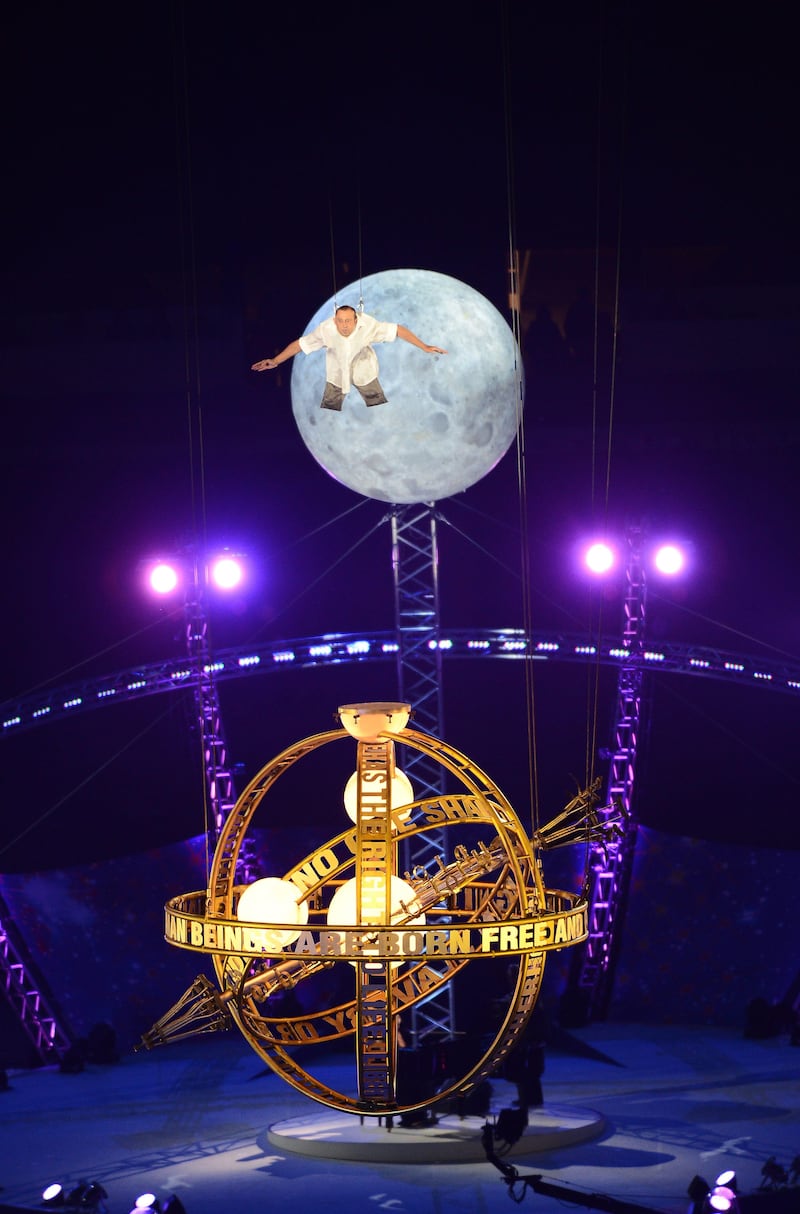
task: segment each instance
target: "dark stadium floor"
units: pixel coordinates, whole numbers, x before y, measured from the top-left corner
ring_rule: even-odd
[[[174,1193],[188,1214],[248,1214],[263,1210],[419,1214],[492,1214],[516,1204],[544,1214],[571,1207],[628,1212],[637,1207],[669,1214],[687,1214],[689,1184],[696,1175],[711,1183],[725,1167],[737,1170],[741,1210],[800,1211],[800,1177],[765,1191],[763,1167],[771,1157],[789,1173],[800,1152],[800,1051],[784,1035],[754,1041],[733,1030],[631,1026],[602,1023],[563,1036],[547,1051],[543,1108],[531,1112],[532,1130],[571,1115],[595,1117],[596,1129],[580,1142],[527,1134],[503,1163],[515,1171],[507,1177],[480,1145],[480,1125],[469,1143],[471,1122],[460,1130],[461,1145],[445,1144],[438,1162],[426,1128],[416,1131],[419,1153],[398,1148],[398,1162],[308,1155],[275,1146],[269,1129],[291,1119],[322,1119],[325,1112],[272,1074],[236,1033],[195,1039],[66,1075],[55,1068],[9,1071],[7,1090],[0,1092],[0,1211],[40,1207],[41,1191],[50,1180],[71,1189],[82,1180],[98,1180],[106,1191],[108,1214],[128,1214],[140,1192],[151,1190],[163,1203]],[[493,1080],[490,1120],[514,1098],[513,1088]],[[325,1081],[340,1091],[350,1059],[333,1055]]]

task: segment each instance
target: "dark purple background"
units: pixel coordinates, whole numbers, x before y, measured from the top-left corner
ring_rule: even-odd
[[[247,549],[261,570],[255,596],[212,611],[212,645],[393,626],[390,548],[383,508],[331,482],[302,447],[291,416],[288,372],[255,377],[248,365],[293,339],[336,284],[400,265],[436,270],[465,280],[507,313],[508,244],[531,253],[523,293],[528,523],[534,626],[587,630],[598,611],[567,557],[578,535],[600,522],[619,533],[631,518],[693,538],[695,573],[677,590],[650,589],[647,630],[655,642],[678,640],[797,662],[798,270],[794,41],[787,13],[763,19],[678,4],[665,12],[607,3],[547,12],[534,5],[485,6],[465,20],[463,5],[440,4],[411,19],[239,2],[227,7],[146,3],[117,10],[32,3],[6,18],[1,352],[4,431],[0,454],[4,555],[2,699],[182,653],[181,617],[157,612],[139,594],[136,565],[145,554],[207,539]],[[203,831],[203,778],[189,694],[118,706],[1,741],[0,887],[22,902],[27,873],[41,892],[120,863],[157,921],[161,896],[142,879],[141,860]],[[650,839],[665,839],[687,869],[703,854],[695,879],[673,884],[670,865],[652,865],[636,896],[657,925],[686,921],[722,855],[786,869],[769,898],[791,898],[798,851],[797,700],[768,692],[655,674],[648,684],[636,809]],[[483,482],[441,506],[441,595],[444,626],[521,626],[519,490],[513,451]],[[225,730],[242,782],[285,745],[328,726],[338,703],[395,696],[391,665],[275,675],[222,687]],[[525,818],[529,797],[524,679],[518,663],[445,667],[445,736],[495,777]],[[582,778],[595,720],[585,670],[555,665],[536,672],[536,723],[543,819],[559,809]],[[681,964],[696,967],[713,925],[740,949],[739,922],[752,911],[749,861],[703,928],[686,932]],[[593,298],[597,266],[599,390],[592,392],[593,343],[552,334],[545,309],[561,324],[584,290]],[[620,1011],[668,1010],[648,949],[641,982],[619,982]],[[615,679],[602,672],[595,750],[609,745]],[[622,625],[619,586],[602,602],[609,631]],[[667,930],[660,948],[671,973],[682,934]],[[97,938],[95,953],[108,983],[112,957]],[[778,954],[763,982],[774,993],[783,959]],[[613,348],[607,324],[619,304],[619,343]],[[100,902],[93,902],[90,937],[100,932]],[[629,929],[625,972],[637,968]],[[733,1016],[739,993],[720,999]],[[23,908],[25,935],[39,931]]]

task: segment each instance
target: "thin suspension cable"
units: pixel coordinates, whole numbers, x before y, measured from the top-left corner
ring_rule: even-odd
[[[601,124],[603,89],[603,45],[601,37],[598,41],[597,118],[595,156],[595,239],[594,262],[591,412],[590,516],[593,520],[596,516],[598,453],[598,389],[601,222]],[[599,711],[600,661],[587,668],[584,782],[586,787],[590,786],[594,772],[594,757],[597,752],[597,726]],[[596,631],[598,636],[602,635],[603,600],[601,596]],[[594,599],[589,591],[589,634],[593,635],[592,607]],[[607,510],[604,510],[602,527],[604,533],[607,526]]]
[[[181,614],[182,608],[176,608],[153,620],[142,627],[122,637],[85,658],[40,682],[9,696],[5,702],[10,703],[24,698],[54,683],[61,683],[65,677],[82,668],[129,642],[138,638],[156,627],[161,628],[165,619],[176,619]]]
[[[329,194],[329,223],[330,245],[331,261],[332,283],[332,289],[334,304],[334,312],[337,305],[337,283],[336,260],[334,233],[333,202],[332,198]]]
[[[58,811],[74,796],[87,786],[97,777],[164,720],[167,715],[172,712],[174,705],[170,705],[135,735],[126,739],[125,743],[104,761],[98,765],[84,778],[32,821],[28,822],[22,830],[0,848],[0,857],[9,851],[24,838]]]
[[[304,585],[302,591],[282,606],[280,611],[274,613],[266,623],[271,623],[295,605],[346,559],[379,530],[383,528],[387,520],[387,516],[384,516],[376,523],[362,536],[358,539],[345,551],[314,579]],[[258,637],[263,628],[253,635]]]
[[[625,129],[627,109],[627,73],[628,57],[626,52],[624,62],[618,169],[617,223],[615,237],[615,270],[607,428],[606,435],[606,462],[601,513],[603,531],[607,530],[609,517],[612,455],[615,413],[621,285],[621,262],[623,219]],[[592,440],[591,505],[593,518],[597,509],[599,455],[598,451],[600,342],[599,325],[600,301],[601,203],[601,149],[604,77],[603,40],[599,40],[597,104],[596,169],[593,354],[592,377]],[[590,684],[587,688],[587,727],[586,782],[587,786],[594,780],[594,758],[597,753],[599,709],[600,662],[588,671]],[[597,620],[597,636],[603,635],[603,601],[601,597]]]
[[[362,234],[362,222],[361,199],[360,187],[359,186],[358,199],[358,231],[357,235],[358,241],[359,288],[359,313],[363,313],[364,304],[363,297],[363,273]]]
[[[438,517],[441,523],[463,539],[482,555],[494,562],[497,566],[516,580],[521,580],[521,573],[518,568],[514,568],[504,562],[495,554],[483,546],[444,515],[439,513]],[[538,589],[537,594],[538,599],[563,612],[576,625],[583,624],[583,618],[576,613],[568,611],[563,605]]]
[[[369,499],[363,498],[347,508],[298,538],[281,550],[281,554],[287,552],[331,527],[337,526],[339,522],[351,514],[364,508],[368,505]]]
[[[522,580],[523,629],[529,645],[533,632],[533,615],[531,593],[530,555],[521,361],[521,342],[519,258],[516,243],[515,190],[513,157],[513,134],[510,91],[511,70],[510,63],[510,39],[508,2],[502,5],[502,46],[507,208],[509,296],[515,352],[516,450],[520,528],[520,561]],[[528,775],[532,836],[539,827],[539,787],[533,662],[528,652],[524,665],[525,677]]]
[[[359,288],[359,302],[357,310],[359,313],[363,312],[363,265],[361,197],[359,185],[357,199],[357,244]],[[338,295],[336,261],[335,240],[335,228],[332,197],[329,195],[329,224],[333,298],[335,311],[338,305]]]
[[[193,199],[190,112],[185,20],[181,6],[177,35],[179,81],[176,90],[176,134],[178,169],[179,214],[183,299],[185,380],[192,544],[191,548],[193,585],[198,599],[203,595],[205,581],[205,553],[207,546],[207,507],[205,473],[205,446],[202,405],[199,342],[197,267]],[[208,844],[211,817],[205,768],[204,737],[200,729],[198,735],[199,762],[203,776],[203,829],[206,875],[210,874],[211,861]],[[210,622],[206,620],[207,641],[210,646]]]
[[[199,406],[200,385],[196,258],[193,208],[192,173],[186,33],[183,8],[179,6],[178,53],[175,90],[178,212],[183,314],[185,399],[186,404],[192,533],[196,537],[205,527],[204,506],[204,462],[202,458],[202,417]]]

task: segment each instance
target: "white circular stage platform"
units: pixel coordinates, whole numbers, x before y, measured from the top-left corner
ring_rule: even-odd
[[[272,1146],[286,1152],[324,1158],[393,1163],[475,1162],[487,1158],[481,1137],[486,1123],[493,1124],[497,1116],[496,1110],[485,1117],[443,1115],[433,1124],[406,1129],[396,1119],[389,1125],[384,1118],[364,1118],[331,1110],[283,1121],[269,1126],[268,1139]],[[508,1149],[501,1143],[494,1144],[497,1156],[505,1158],[564,1148],[599,1136],[605,1128],[605,1118],[593,1110],[546,1104],[529,1111],[529,1122],[519,1139]]]

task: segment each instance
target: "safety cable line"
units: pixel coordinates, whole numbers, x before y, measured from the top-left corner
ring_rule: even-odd
[[[727,624],[716,618],[707,615],[689,607],[684,603],[677,603],[673,600],[667,600],[652,589],[648,589],[648,599],[659,601],[669,601],[674,610],[693,617],[740,638],[750,641],[772,653],[778,654],[793,661],[800,661],[800,650],[787,650],[770,642]]]
[[[335,312],[338,303],[337,294],[337,282],[336,261],[334,231],[333,206],[333,202],[332,195],[329,194],[329,227],[332,281],[332,289]]]
[[[207,507],[205,473],[205,444],[202,411],[196,242],[194,220],[188,63],[184,14],[181,7],[176,39],[178,43],[177,50],[175,107],[176,111],[177,178],[182,282],[187,440],[189,469],[192,545],[192,578],[196,596],[201,596],[205,579],[204,555],[207,544]],[[208,847],[210,812],[205,766],[203,730],[198,730],[199,761],[204,775],[202,782],[206,874],[210,874],[211,860]],[[210,623],[206,619],[206,637],[210,637]]]
[[[482,555],[494,562],[497,566],[516,580],[521,580],[522,575],[519,568],[513,568],[507,564],[442,514],[438,514],[439,521],[464,540],[474,548]],[[540,588],[535,591],[538,599],[561,612],[576,625],[584,623],[583,619],[577,614],[572,612],[561,603],[547,595]]]
[[[358,255],[359,277],[359,313],[363,313],[364,304],[363,297],[363,270],[362,229],[362,219],[361,200],[360,185],[358,191]]]
[[[519,260],[516,240],[515,189],[513,155],[513,130],[510,89],[511,80],[509,6],[507,2],[502,5],[502,51],[508,242],[509,302],[515,351],[516,452],[520,527],[520,559],[522,582],[523,629],[530,642],[533,632],[530,555],[521,361],[521,341]],[[532,836],[539,827],[539,782],[536,728],[536,713],[533,662],[529,656],[524,664],[529,788]]]
[[[175,706],[171,704],[134,736],[127,738],[123,746],[98,766],[76,785],[66,793],[54,804],[27,824],[24,829],[0,848],[0,857],[8,851],[65,805],[70,799],[87,786],[98,776],[165,719]]]
[[[733,741],[737,752],[748,752],[754,759],[783,778],[788,788],[799,783],[797,772],[789,767],[780,765],[770,756],[754,745],[750,735],[745,735],[723,723],[718,714],[713,714],[701,707],[696,694],[688,698],[667,682],[659,681],[659,692],[662,697],[671,701],[678,706],[674,715],[687,723],[691,715],[702,721],[704,725],[713,727],[720,735]]]
[[[145,625],[57,673],[24,690],[18,692],[13,696],[8,697],[8,702],[25,698],[57,681],[61,682],[65,677],[82,668],[129,642],[136,639],[156,627],[160,627],[164,619],[176,618],[181,614],[182,608],[176,608],[162,616],[149,622]]]
[[[363,290],[363,257],[361,195],[359,186],[357,197],[357,242],[359,289],[359,300],[357,312],[362,313],[364,309]],[[329,196],[329,221],[334,313],[338,305],[338,295],[335,244],[335,228],[332,196]]]
[[[605,80],[602,30],[599,38],[597,96],[595,223],[592,377],[591,511],[593,519],[598,511],[598,477],[600,458],[598,447],[599,417],[600,338],[599,325],[600,303],[601,211],[602,191],[601,154],[603,98]],[[620,118],[618,165],[617,225],[615,236],[615,271],[606,444],[606,461],[601,515],[603,534],[608,530],[609,517],[612,456],[615,416],[621,283],[621,260],[623,221],[625,128],[627,117],[627,75],[628,57],[626,53],[624,59],[622,99]],[[586,787],[594,780],[594,762],[598,747],[600,664],[596,663],[587,673]],[[597,615],[597,637],[603,633],[603,600],[601,595]],[[592,595],[590,590],[589,627],[592,633]]]
[[[597,493],[599,406],[598,394],[599,362],[600,255],[601,243],[601,124],[603,89],[603,41],[598,37],[598,67],[596,105],[595,182],[595,233],[593,299],[591,415],[590,512],[590,517],[595,520],[597,512]],[[596,662],[587,668],[585,758],[584,782],[586,787],[590,787],[594,774],[594,757],[597,752],[597,726],[599,711],[600,662]],[[593,607],[596,597],[590,586],[588,593],[588,627],[590,636],[595,635],[593,624]],[[596,632],[597,637],[602,635],[603,600],[600,596]],[[603,512],[602,533],[607,532],[607,499]]]
[[[385,525],[388,516],[384,516],[377,522],[362,536],[356,541],[314,579],[304,585],[302,590],[293,598],[281,606],[280,610],[275,612],[266,623],[271,623],[278,619],[296,604],[374,534]],[[265,631],[266,624],[250,636],[249,640],[253,641]]]
[[[362,498],[360,500],[337,515],[327,519],[321,524],[284,547],[280,550],[278,555],[282,555],[310,539],[320,534],[329,528],[337,525],[345,518],[368,505],[370,499]]]

